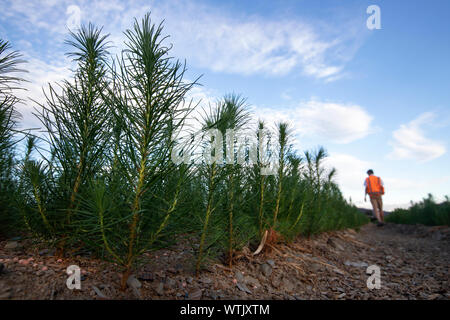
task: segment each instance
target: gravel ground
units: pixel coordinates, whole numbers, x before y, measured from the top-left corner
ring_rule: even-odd
[[[325,233],[310,239],[300,238],[289,244],[278,244],[267,249],[254,257],[248,248],[237,254],[238,258],[232,270],[219,263],[213,263],[196,278],[193,272],[193,251],[184,241],[180,241],[176,246],[146,254],[147,263],[136,274],[126,291],[119,291],[120,274],[116,265],[83,256],[60,259],[54,256],[52,250],[33,245],[26,241],[0,241],[0,299],[181,299],[289,299],[293,300],[324,299],[436,299],[450,300],[449,268],[450,264],[450,227],[430,227],[387,224],[383,227],[378,227],[371,223],[361,228],[359,232],[348,230]],[[68,276],[65,269],[70,265],[78,265],[81,269],[81,290],[67,288],[66,283]],[[373,264],[380,268],[381,289],[368,289],[367,280],[370,276],[365,269]]]

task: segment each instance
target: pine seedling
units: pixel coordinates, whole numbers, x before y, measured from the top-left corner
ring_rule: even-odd
[[[287,155],[291,148],[290,141],[290,137],[291,133],[288,124],[282,122],[277,124],[278,142],[278,163],[277,182],[276,201],[273,216],[272,228],[275,229],[277,222],[283,190],[283,182],[285,175],[285,168],[287,159]]]
[[[15,146],[18,141],[16,138],[18,133],[17,126],[21,114],[16,110],[16,104],[21,100],[13,93],[17,89],[21,89],[21,83],[24,81],[18,74],[25,71],[19,69],[19,65],[25,62],[19,52],[15,51],[11,51],[11,45],[6,41],[0,38],[0,232],[9,232],[8,227],[14,223],[16,210],[13,209],[13,204],[11,200],[16,191],[15,170],[15,163],[16,161],[14,156]]]
[[[242,169],[242,165],[239,160],[240,154],[239,155],[240,142],[238,137],[245,129],[250,119],[250,115],[246,108],[246,100],[236,95],[225,96],[223,103],[225,104],[223,119],[226,119],[219,128],[222,132],[229,130],[233,130],[234,135],[229,138],[224,147],[224,156],[227,161],[227,168],[228,184],[227,182],[228,206],[227,210],[228,214],[228,261],[229,267],[232,268],[233,259],[234,237],[234,232],[233,227],[236,186],[240,186],[242,182],[239,174]]]
[[[55,163],[51,164],[55,182],[55,193],[59,194],[58,206],[57,211],[64,214],[57,218],[59,227],[60,247],[63,250],[69,240],[75,236],[77,231],[72,228],[73,217],[78,209],[78,200],[83,187],[105,168],[106,160],[105,154],[109,146],[110,136],[110,112],[103,99],[103,95],[108,85],[105,64],[108,57],[106,35],[102,35],[101,29],[90,24],[80,28],[77,33],[70,32],[71,39],[65,42],[73,47],[74,51],[67,54],[77,63],[77,69],[72,82],[65,80],[58,87],[49,83],[48,90],[45,94],[46,102],[42,104],[36,114],[47,132],[46,140]],[[50,164],[51,160],[45,159]]]
[[[121,285],[123,289],[138,257],[148,245],[148,233],[145,228],[147,220],[153,213],[142,205],[158,193],[157,186],[160,181],[165,179],[176,168],[171,161],[171,153],[175,142],[171,140],[174,132],[182,126],[191,108],[191,104],[184,104],[185,94],[197,83],[183,81],[186,66],[168,56],[171,47],[165,45],[162,24],[156,25],[151,23],[150,14],[146,14],[140,23],[136,19],[132,29],[125,32],[126,46],[112,70],[113,82],[108,94],[108,104],[114,109],[116,125],[120,127],[122,141],[116,146],[118,150],[115,155],[118,164],[117,169],[130,187],[124,201],[129,208],[128,233],[125,240],[126,250],[114,254],[121,257],[119,262],[124,269]],[[176,205],[178,193],[177,191],[168,210],[173,211],[172,207]]]

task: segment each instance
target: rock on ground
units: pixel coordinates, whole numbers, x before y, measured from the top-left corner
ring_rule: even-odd
[[[0,241],[0,299],[166,299],[256,299],[295,299],[299,300],[318,299],[395,299],[450,300],[449,270],[450,266],[450,227],[409,226],[389,224],[379,228],[369,223],[359,231],[349,230],[324,233],[308,239],[300,237],[291,243],[276,245],[271,252],[263,252],[255,256],[244,250],[231,271],[219,262],[211,264],[208,270],[195,277],[193,265],[195,257],[188,240],[181,238],[174,246],[145,254],[146,262],[128,281],[128,288],[124,291],[120,290],[121,271],[117,265],[86,256],[57,259],[49,248],[37,247],[28,240]],[[69,265],[78,265],[82,272],[81,290],[71,290],[66,287],[67,276],[66,270]],[[371,289],[367,288],[367,268],[374,265],[380,268],[381,289]]]

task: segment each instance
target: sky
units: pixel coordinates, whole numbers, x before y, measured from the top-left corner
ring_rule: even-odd
[[[68,37],[68,31],[90,22],[102,27],[111,42],[111,54],[118,54],[123,47],[124,31],[132,26],[134,18],[141,19],[147,11],[155,23],[164,22],[164,34],[171,36],[166,40],[173,45],[172,55],[188,64],[187,78],[192,80],[201,75],[199,85],[189,94],[205,106],[230,93],[237,93],[246,98],[255,116],[269,122],[288,121],[293,129],[295,147],[302,151],[324,146],[329,154],[325,165],[338,169],[336,179],[345,197],[358,206],[369,208],[371,203],[364,201],[363,183],[369,168],[384,180],[386,192],[384,199],[385,208],[407,207],[411,201],[419,201],[430,192],[439,200],[450,194],[450,157],[448,152],[450,133],[450,2],[446,0],[382,1],[349,0],[343,1],[289,0],[269,1],[231,0],[223,1],[201,0],[128,1],[110,0],[79,1],[73,0],[0,0],[0,37],[10,42],[14,49],[19,50],[27,61],[26,90],[18,93],[27,102],[18,109],[23,114],[22,127],[35,128],[41,126],[32,113],[37,101],[43,103],[42,87],[71,77],[74,65],[65,54],[70,50],[64,42]],[[372,5],[376,5],[380,11],[367,10]]]

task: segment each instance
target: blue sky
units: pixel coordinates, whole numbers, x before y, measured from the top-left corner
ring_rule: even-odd
[[[385,180],[387,194],[384,199],[387,209],[408,205],[410,200],[417,201],[431,192],[439,199],[450,192],[449,142],[450,134],[450,6],[450,1],[366,1],[362,0],[330,1],[296,0],[272,1],[174,1],[127,1],[111,0],[81,1],[49,0],[45,1],[3,0],[1,4],[0,35],[23,53],[28,62],[27,91],[19,94],[42,102],[41,86],[70,77],[71,62],[64,54],[68,49],[64,44],[68,28],[90,21],[103,27],[114,45],[112,52],[118,52],[122,46],[124,29],[131,27],[134,17],[140,18],[149,10],[155,23],[165,19],[165,30],[174,46],[173,52],[176,57],[187,60],[189,79],[202,75],[201,85],[190,94],[206,104],[232,91],[246,96],[256,115],[272,123],[279,120],[288,120],[294,128],[297,148],[304,150],[323,145],[330,154],[327,165],[337,167],[337,180],[346,196],[359,206],[368,206],[363,200],[363,182],[366,170],[371,168]],[[368,5],[379,5],[381,12],[381,29],[369,30],[366,25]],[[27,106],[21,106],[24,127],[36,127],[40,123],[31,115],[33,103],[29,100]]]

